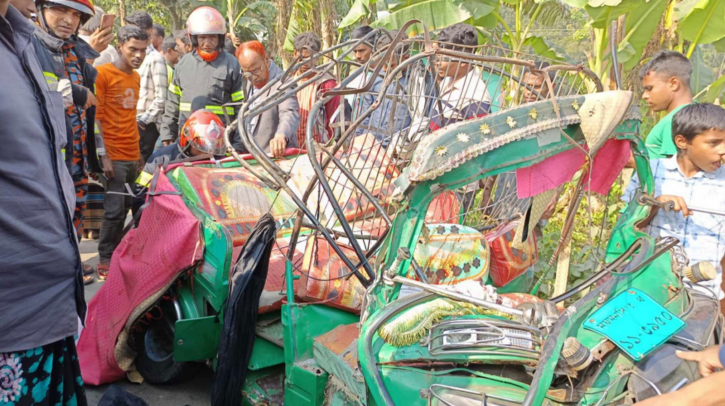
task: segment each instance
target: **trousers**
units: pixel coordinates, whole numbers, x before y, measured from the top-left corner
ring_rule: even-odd
[[[100,262],[110,262],[113,252],[120,243],[125,220],[134,198],[130,195],[117,194],[120,193],[127,194],[126,183],[133,187],[138,173],[138,161],[112,161],[115,174],[114,178],[106,181],[104,199],[103,204],[104,214],[101,226],[98,248]]]

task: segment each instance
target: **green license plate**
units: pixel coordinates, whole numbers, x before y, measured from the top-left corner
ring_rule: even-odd
[[[636,361],[640,360],[662,344],[668,339],[684,328],[685,324],[683,321],[638,289],[631,288],[608,301],[589,318],[584,324],[585,328],[596,332],[605,336]]]

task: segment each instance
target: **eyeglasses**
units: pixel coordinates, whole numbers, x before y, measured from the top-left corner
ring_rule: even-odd
[[[248,73],[252,75],[254,77],[258,77],[262,76],[264,69],[263,65],[259,67],[253,69],[245,70],[243,68],[243,73]]]

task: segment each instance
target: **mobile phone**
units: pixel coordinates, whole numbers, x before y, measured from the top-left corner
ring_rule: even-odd
[[[113,27],[115,19],[116,19],[116,15],[110,14],[104,14],[101,18],[101,22],[100,29],[102,30],[111,27]]]

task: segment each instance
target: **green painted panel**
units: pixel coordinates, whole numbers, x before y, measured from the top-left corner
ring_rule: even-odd
[[[304,362],[295,364],[289,372],[285,381],[285,405],[294,406],[322,406],[325,396],[325,390],[329,376],[327,372],[322,369],[310,359]]]
[[[288,304],[283,306],[283,321],[286,331],[293,334],[293,343],[289,343],[285,337],[285,346],[287,349],[290,344],[294,345],[296,354],[295,361],[299,361],[312,358],[313,356],[313,341],[315,337],[326,333],[338,326],[350,324],[359,321],[359,316],[337,309],[323,305],[307,304]],[[291,319],[285,318],[286,309],[290,310]],[[288,328],[293,325],[292,329]]]
[[[284,363],[284,349],[262,338],[257,336],[254,345],[251,358],[249,364],[249,370],[258,370],[276,365],[280,365]]]
[[[174,341],[174,360],[179,362],[205,360],[215,358],[217,353],[220,334],[222,326],[220,320],[215,316],[182,320],[175,322]]]

